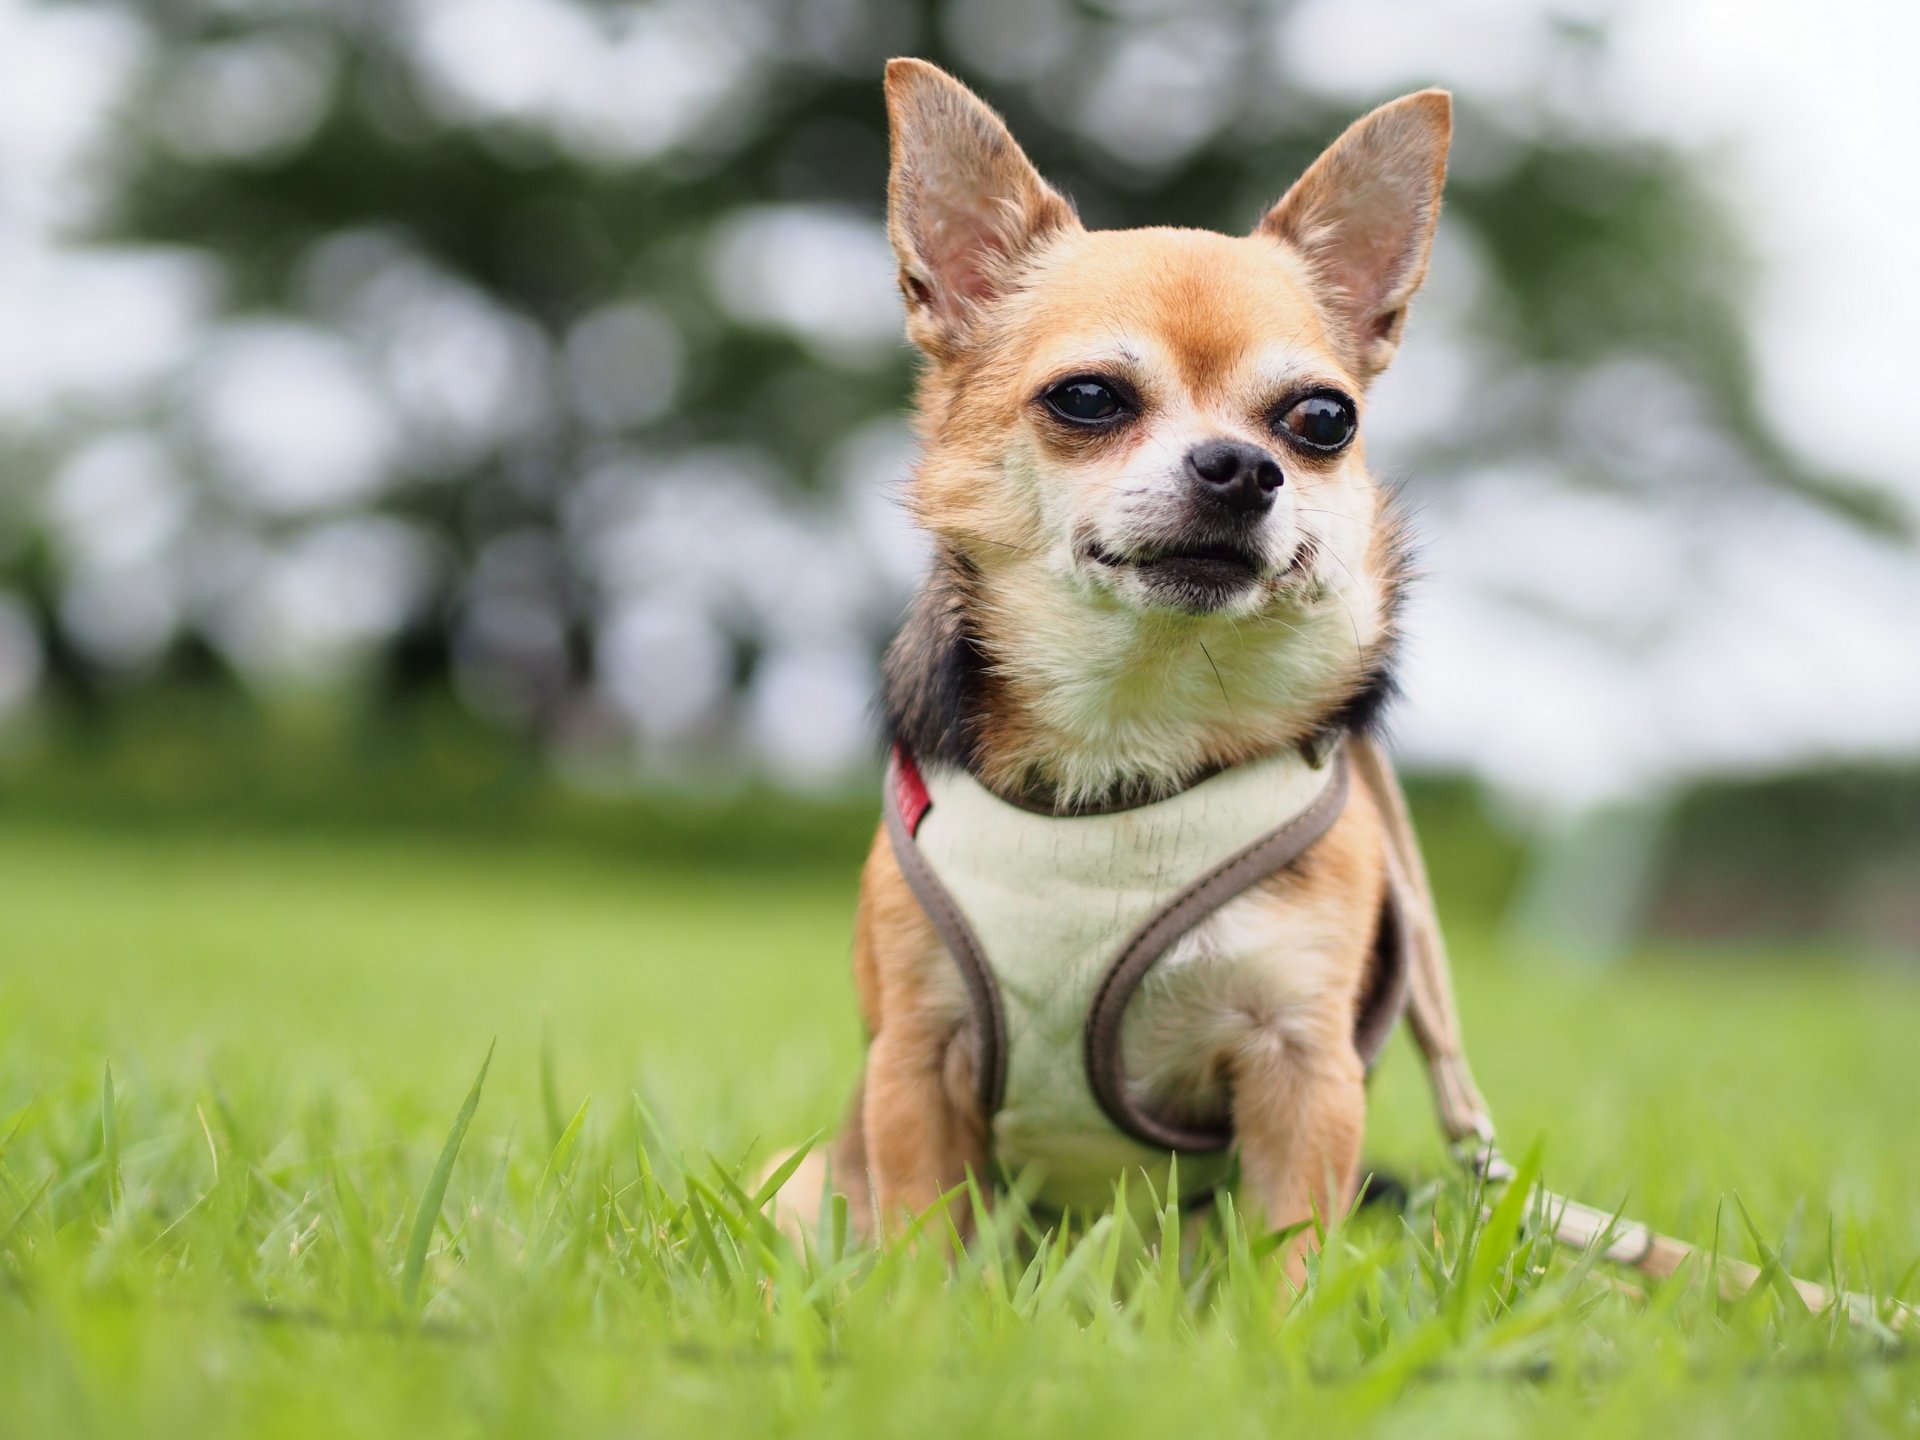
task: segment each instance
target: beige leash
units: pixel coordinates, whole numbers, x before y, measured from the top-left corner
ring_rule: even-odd
[[[1474,1081],[1464,1052],[1444,942],[1418,843],[1392,764],[1372,740],[1356,737],[1350,742],[1355,775],[1373,796],[1386,824],[1389,877],[1402,892],[1409,953],[1408,1019],[1424,1059],[1439,1123],[1460,1162],[1492,1188],[1512,1180],[1515,1172],[1498,1150],[1491,1115]],[[1536,1186],[1535,1193],[1556,1242],[1582,1251],[1599,1244],[1604,1258],[1661,1279],[1672,1276],[1698,1254],[1695,1247],[1642,1225]],[[1869,1324],[1879,1320],[1871,1297],[1787,1276],[1808,1310],[1821,1314],[1839,1306],[1853,1323]],[[1763,1277],[1762,1269],[1722,1256],[1714,1264],[1723,1298],[1745,1296]],[[1920,1312],[1895,1300],[1885,1302],[1887,1324],[1898,1331],[1912,1329]]]

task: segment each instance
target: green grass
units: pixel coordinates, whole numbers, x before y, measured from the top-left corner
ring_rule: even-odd
[[[845,954],[854,875],[836,864],[750,872],[518,835],[237,832],[0,821],[0,1436],[567,1435],[1190,1435],[1879,1434],[1920,1429],[1920,1368],[1911,1351],[1794,1311],[1772,1292],[1729,1306],[1681,1284],[1637,1294],[1536,1242],[1530,1222],[1479,1233],[1457,1182],[1425,1188],[1408,1219],[1369,1211],[1336,1228],[1307,1295],[1283,1311],[1268,1243],[1224,1217],[1185,1258],[1160,1229],[1099,1218],[1052,1237],[1008,1207],[952,1273],[932,1248],[863,1254],[828,1237],[806,1258],[773,1237],[745,1192],[766,1155],[835,1121],[860,1051]],[[1920,982],[1816,956],[1648,955],[1606,974],[1500,961],[1466,943],[1459,977],[1470,1042],[1512,1151],[1538,1143],[1553,1186],[1754,1259],[1733,1196],[1798,1272],[1915,1299],[1920,1248]],[[1375,1085],[1369,1156],[1415,1181],[1446,1175],[1411,1055],[1399,1043]]]

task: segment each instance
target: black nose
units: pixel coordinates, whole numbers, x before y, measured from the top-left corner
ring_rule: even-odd
[[[1221,440],[1200,444],[1187,453],[1185,464],[1202,498],[1244,514],[1258,514],[1271,508],[1274,493],[1283,483],[1283,475],[1275,459],[1262,448],[1244,442]]]

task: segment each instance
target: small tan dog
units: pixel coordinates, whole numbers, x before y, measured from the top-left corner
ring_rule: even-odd
[[[1449,96],[1430,90],[1387,104],[1351,126],[1245,237],[1171,228],[1092,233],[1032,167],[995,113],[933,65],[896,59],[885,78],[893,141],[889,223],[912,340],[928,358],[917,401],[923,456],[909,494],[914,517],[935,539],[932,568],[887,659],[885,701],[894,744],[884,824],[863,873],[853,963],[870,1046],[847,1130],[791,1177],[778,1200],[783,1219],[809,1227],[829,1186],[848,1195],[854,1216],[892,1231],[974,1174],[1024,1174],[1039,1206],[1099,1207],[1124,1173],[1134,1194],[1165,1193],[1171,1152],[1187,1196],[1242,1176],[1257,1217],[1273,1229],[1345,1210],[1357,1182],[1368,1065],[1402,1005],[1404,928],[1379,790],[1347,779],[1381,772],[1365,733],[1387,695],[1404,561],[1389,499],[1366,473],[1362,435],[1366,388],[1391,359],[1426,267],[1451,135]],[[1303,1275],[1305,1234],[1288,1252],[1289,1276]]]

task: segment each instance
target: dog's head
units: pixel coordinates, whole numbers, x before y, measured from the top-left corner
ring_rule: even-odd
[[[994,113],[957,82],[926,62],[895,60],[887,74],[893,141],[890,225],[912,337],[932,361],[919,513],[930,527],[969,548],[1010,547],[1130,609],[1246,613],[1298,579],[1317,548],[1349,561],[1347,528],[1365,511],[1361,436],[1365,389],[1396,349],[1408,301],[1422,278],[1438,209],[1451,123],[1444,92],[1417,93],[1376,110],[1344,134],[1245,238],[1172,228],[1091,233],[1032,167]]]
[[[1423,277],[1440,202],[1450,130],[1450,98],[1430,90],[1387,104],[1350,127],[1245,237],[1173,228],[1091,232],[1031,165],[996,115],[960,83],[924,61],[894,60],[886,73],[892,144],[889,222],[911,338],[930,360],[919,397],[924,456],[910,497],[917,518],[981,579],[1002,621],[1032,635],[1032,622],[1155,637],[1168,646],[1272,616],[1275,647],[1320,613],[1353,639],[1347,664],[1388,626],[1392,559],[1381,547],[1380,500],[1362,462],[1366,388],[1395,352],[1409,300]],[[1019,669],[1023,654],[1000,654],[1001,667]]]

